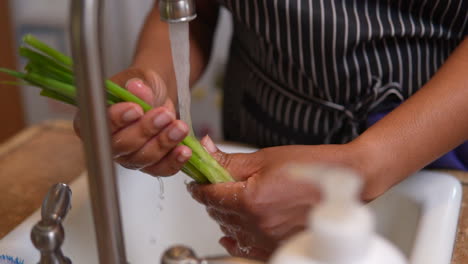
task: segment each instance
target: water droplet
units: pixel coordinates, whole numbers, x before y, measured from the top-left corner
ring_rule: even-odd
[[[164,198],[164,183],[162,179],[162,177],[158,177],[160,176],[156,177],[158,181],[159,185],[159,196],[160,200],[164,200],[165,196]]]
[[[158,203],[157,204],[157,208],[160,212],[163,211],[163,207],[162,204]]]
[[[245,255],[249,254],[252,248],[248,246],[244,246],[238,245],[239,250],[244,254],[247,254]]]
[[[185,179],[184,182],[185,185],[188,185],[192,183],[192,180],[188,179]]]

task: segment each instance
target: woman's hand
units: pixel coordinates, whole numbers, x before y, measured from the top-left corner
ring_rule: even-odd
[[[285,146],[262,149],[254,153],[248,154],[227,154],[218,150],[207,136],[201,141],[205,147],[231,174],[238,181],[233,183],[213,184],[205,185],[193,184],[189,185],[189,190],[195,200],[205,205],[210,216],[217,221],[225,235],[220,241],[229,253],[233,255],[261,259],[267,259],[274,249],[285,239],[305,228],[309,211],[318,201],[320,197],[319,192],[314,186],[291,180],[284,170],[284,165],[292,163],[323,163],[349,167],[361,170],[353,164],[360,158],[359,149],[348,145],[292,146]]]
[[[177,145],[188,135],[189,129],[184,122],[177,120],[173,100],[169,98],[166,85],[160,76],[152,71],[133,68],[123,71],[110,79],[114,81],[154,107],[154,109],[144,113],[141,107],[135,103],[125,102],[112,105],[108,109],[111,126],[113,155],[116,161],[126,168],[138,169],[155,176],[166,176],[174,174],[181,169],[183,165],[191,156],[191,148]],[[75,128],[79,135],[79,129],[77,119],[75,117]]]

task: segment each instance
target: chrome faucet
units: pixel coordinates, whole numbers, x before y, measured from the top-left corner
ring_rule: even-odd
[[[71,42],[77,90],[80,122],[80,130],[82,135],[86,157],[91,203],[100,263],[127,264],[125,251],[115,173],[111,150],[110,133],[108,124],[106,98],[104,88],[101,39],[102,34],[103,0],[73,0],[71,4],[71,19],[70,23],[71,29]]]
[[[169,23],[173,23],[188,22],[196,18],[197,15],[196,12],[194,0],[159,0],[159,6],[160,16],[161,20],[165,21]]]
[[[43,202],[41,209],[41,219],[33,228],[31,232],[31,239],[33,244],[40,252],[40,264],[71,264],[71,261],[62,253],[61,248],[65,238],[64,230],[62,225],[62,221],[66,216],[71,207],[71,189],[65,184],[60,183],[52,186],[49,190]]]

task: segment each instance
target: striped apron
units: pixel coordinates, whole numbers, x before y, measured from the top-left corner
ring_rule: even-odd
[[[320,144],[348,142],[360,134],[379,116],[392,110],[426,83],[468,33],[468,1],[464,0],[219,0],[233,15],[234,29],[224,86],[223,132],[226,140],[242,142],[262,147],[290,144]]]

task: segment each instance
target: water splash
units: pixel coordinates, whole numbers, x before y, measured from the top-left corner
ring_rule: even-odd
[[[160,200],[164,200],[165,199],[164,192],[164,183],[162,179],[162,177],[158,177],[160,176],[156,177],[158,181],[159,187],[159,198]]]
[[[162,212],[163,211],[163,207],[161,203],[157,203],[157,208],[159,212]]]
[[[190,185],[193,181],[189,179],[185,179],[184,182],[184,183],[186,186]]]
[[[238,248],[240,252],[246,255],[248,255],[252,249],[252,247],[248,246],[244,246],[238,245]]]
[[[157,245],[157,240],[155,236],[150,236],[149,241],[150,244],[153,245]]]
[[[156,207],[159,212],[162,212],[163,210],[163,200],[165,199],[164,192],[164,183],[161,176],[160,178],[159,175],[157,178],[156,176],[159,187],[158,185],[157,189],[158,187],[158,198],[156,201]]]

